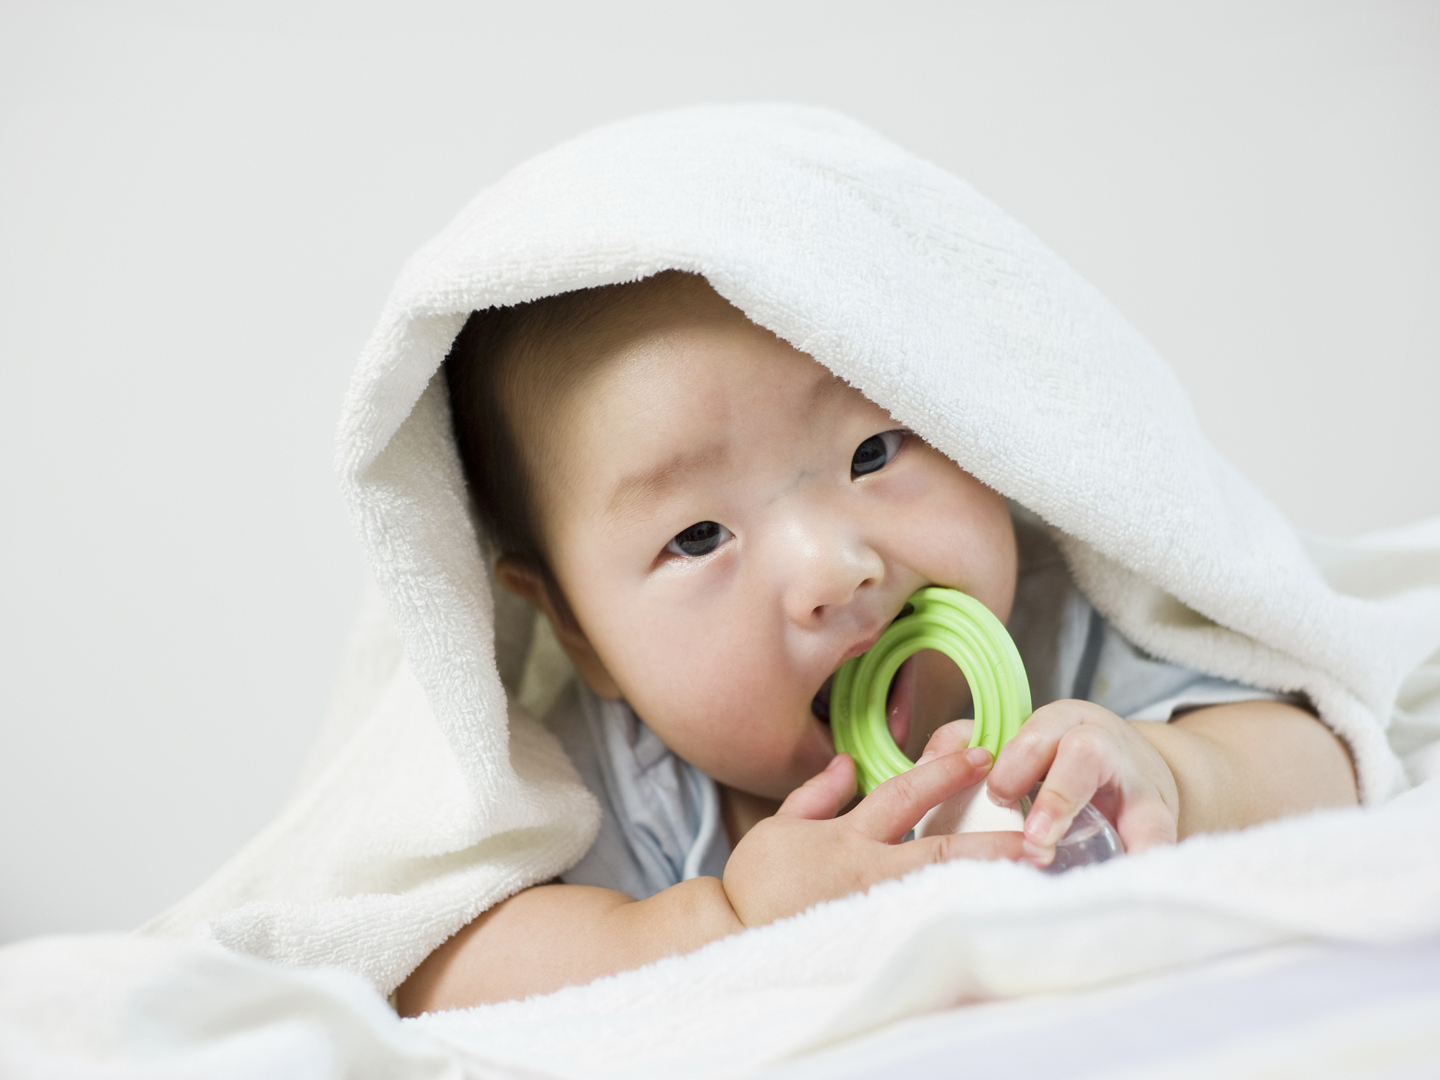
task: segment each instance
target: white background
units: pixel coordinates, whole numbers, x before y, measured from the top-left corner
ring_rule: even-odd
[[[788,100],[838,107],[972,182],[1091,278],[1176,366],[1210,435],[1303,529],[1349,536],[1440,512],[1440,5],[1402,2],[1069,0],[1061,3],[445,3],[92,3],[0,2],[0,942],[42,932],[133,927],[196,885],[279,809],[317,726],[364,572],[331,476],[331,438],[348,371],[404,259],[482,187],[528,156],[601,122],[664,107],[710,101]]]

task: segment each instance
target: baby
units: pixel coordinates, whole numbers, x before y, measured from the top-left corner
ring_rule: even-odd
[[[1053,557],[1038,556],[1006,501],[805,354],[754,324],[697,276],[670,271],[634,284],[601,287],[471,316],[445,364],[460,451],[479,512],[499,555],[496,579],[542,610],[584,682],[550,722],[606,811],[599,841],[576,870],[496,904],[431,955],[398,991],[404,1014],[523,997],[648,963],[955,857],[1049,862],[1076,811],[1091,801],[1114,823],[1128,851],[1356,799],[1355,778],[1344,746],[1300,704],[1145,658],[1094,615]],[[996,759],[969,744],[968,689],[957,668],[937,653],[920,653],[897,675],[888,708],[891,733],[918,765],[857,801],[854,763],[835,752],[827,723],[828,682],[839,665],[870,648],[916,589],[934,583],[974,595],[1017,633],[1040,707]],[[995,800],[1013,802],[1043,781],[1023,831],[905,838],[929,808],[984,780]],[[654,789],[631,791],[642,773]]]

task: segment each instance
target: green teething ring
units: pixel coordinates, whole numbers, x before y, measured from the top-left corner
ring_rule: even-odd
[[[894,621],[869,651],[845,663],[834,676],[830,701],[830,720],[836,751],[849,753],[855,762],[862,791],[868,794],[878,785],[914,766],[892,739],[886,721],[886,700],[889,687],[902,662],[923,649],[937,649],[956,663],[967,680],[974,704],[975,726],[970,746],[983,746],[995,755],[1032,713],[1027,677],[1016,647],[1002,623],[976,599],[957,591],[933,586],[919,590],[908,600],[914,611]]]

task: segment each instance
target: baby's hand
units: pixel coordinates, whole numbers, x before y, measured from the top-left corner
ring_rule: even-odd
[[[1128,723],[1110,711],[1087,701],[1062,699],[1036,710],[1001,751],[988,780],[988,791],[999,801],[1014,803],[1045,778],[1024,825],[1024,858],[1042,867],[1054,859],[1056,842],[1065,834],[1077,812],[1089,801],[1114,824],[1128,852],[1135,853],[1155,844],[1176,842],[1179,806],[1177,783],[1168,765],[1155,748]]]
[[[738,918],[745,926],[758,926],[801,911],[822,901],[861,891],[882,880],[899,877],[925,865],[959,858],[1020,859],[1022,846],[1020,833],[976,833],[930,837],[900,843],[930,807],[983,780],[991,761],[988,751],[961,747],[947,753],[927,754],[915,768],[882,784],[846,814],[835,816],[856,794],[855,764],[847,754],[837,755],[825,770],[792,793],[773,816],[755,825],[737,845],[726,866],[722,885]]]

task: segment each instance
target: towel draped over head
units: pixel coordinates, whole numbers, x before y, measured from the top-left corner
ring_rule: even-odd
[[[1440,646],[1440,592],[1420,590],[1368,601],[1333,592],[1277,510],[1204,439],[1178,381],[1142,337],[1054,253],[961,181],[835,113],[800,107],[741,106],[686,109],[604,127],[537,157],[485,190],[407,264],[355,371],[339,432],[340,475],[381,599],[361,621],[316,759],[284,813],[201,889],[146,928],[156,933],[197,934],[284,964],[346,966],[388,991],[436,946],[490,905],[575,863],[594,837],[598,810],[553,738],[513,701],[530,642],[533,612],[493,591],[454,446],[440,365],[470,312],[675,269],[699,273],[751,319],[824,364],[985,483],[1034,511],[1051,526],[1080,588],[1127,638],[1158,657],[1271,690],[1303,693],[1352,751],[1364,800],[1380,802],[1406,785],[1385,733],[1402,679]]]

